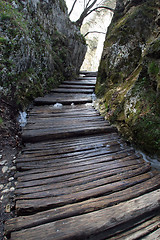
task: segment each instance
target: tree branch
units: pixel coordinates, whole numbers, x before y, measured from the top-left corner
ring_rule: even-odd
[[[70,16],[72,12],[77,1],[78,0],[75,0],[69,13],[69,17]]]
[[[91,9],[95,4],[97,1],[98,0],[94,0],[91,5],[90,5],[84,9],[84,10],[77,21],[76,22],[77,26],[81,27],[82,24],[85,17],[86,17],[94,11],[98,10],[99,9],[106,9],[110,11],[114,12],[114,9],[111,8],[106,6],[98,6],[92,9]],[[87,4],[91,1],[89,0],[89,2]]]
[[[88,7],[91,1],[92,0],[89,0],[86,5],[86,9]]]
[[[82,13],[79,18],[76,22],[77,26],[81,27],[82,24],[84,19],[87,15],[88,11],[94,6],[97,1],[98,0],[94,0],[88,7],[86,7]],[[89,1],[90,3],[90,0]],[[88,6],[88,3],[87,4]]]
[[[83,36],[85,37],[89,34],[91,33],[95,33],[106,34],[105,32],[94,31],[90,31],[88,32]]]
[[[111,8],[106,6],[101,6],[97,7],[88,12],[86,16],[87,16],[94,11],[98,10],[99,9],[106,9],[110,11],[114,12],[114,9]]]

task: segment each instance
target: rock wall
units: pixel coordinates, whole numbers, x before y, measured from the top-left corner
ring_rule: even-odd
[[[101,96],[101,103],[103,103],[105,115],[112,123],[116,124],[122,134],[127,137],[130,141],[135,142],[137,146],[149,153],[156,154],[160,154],[160,69],[160,0],[137,0],[117,0],[116,10],[105,41],[101,62],[99,67],[97,84],[96,85],[96,92],[98,96]]]
[[[12,95],[12,98],[16,101],[14,102],[22,107],[35,97],[43,94],[64,80],[64,78],[69,78],[76,74],[79,70],[82,64],[86,51],[86,45],[84,39],[75,25],[69,20],[66,6],[64,0],[47,0],[43,1],[39,0],[31,0],[23,1],[17,0],[13,1],[9,0],[4,1],[0,0],[0,45],[1,49],[0,56],[0,82],[1,92]]]
[[[109,11],[103,10],[103,11],[96,13],[98,12],[93,13],[92,18],[91,18],[81,26],[81,31],[84,35],[89,32],[91,32],[85,37],[86,39],[87,45],[88,47],[84,62],[81,68],[83,70],[93,71],[97,71],[101,57],[102,52],[103,48],[103,44],[105,39],[105,33],[107,32],[107,28],[109,25],[111,21],[113,13]]]

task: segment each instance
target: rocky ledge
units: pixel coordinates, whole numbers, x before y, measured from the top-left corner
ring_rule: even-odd
[[[160,155],[160,78],[160,10],[160,0],[147,0],[143,1],[129,0],[117,0],[116,10],[106,38],[98,74],[98,79],[96,87],[96,93],[101,99],[101,104],[103,104],[103,110],[105,115],[110,121],[116,125],[122,134],[139,147],[148,153]]]

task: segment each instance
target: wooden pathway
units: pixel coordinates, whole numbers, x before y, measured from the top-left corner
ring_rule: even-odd
[[[90,239],[94,240],[111,239],[120,239],[124,240],[143,239],[147,240],[160,239],[160,174],[151,168],[150,164],[145,162],[140,155],[135,153],[134,149],[126,144],[119,136],[115,128],[110,126],[109,122],[105,121],[91,105],[96,78],[94,73],[86,73],[74,81],[66,81],[57,89],[52,90],[49,95],[35,99],[35,105],[29,114],[28,122],[27,126],[23,129],[23,140],[25,143],[25,147],[17,159],[16,163],[17,169],[17,180],[15,206],[17,216],[5,223],[5,232],[7,237],[13,240],[80,240]]]

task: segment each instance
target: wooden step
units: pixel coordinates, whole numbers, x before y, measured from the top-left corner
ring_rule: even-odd
[[[116,131],[115,127],[107,126],[98,127],[97,125],[96,129],[94,126],[84,127],[82,125],[82,127],[71,129],[62,129],[55,131],[55,128],[46,128],[42,130],[41,129],[37,130],[29,130],[23,131],[22,138],[24,142],[36,142],[43,141],[51,139],[55,139],[72,137],[76,136],[89,135],[100,133],[111,133]]]
[[[7,223],[5,227],[6,234],[10,234],[11,232],[33,227],[51,222],[57,221],[58,220],[67,218],[84,214],[85,213],[93,212],[104,208],[118,204],[118,203],[126,201],[152,191],[156,189],[156,188],[160,186],[160,179],[156,176],[144,182],[138,184],[129,188],[128,192],[128,188],[120,192],[116,192],[109,195],[87,200],[79,203],[76,203],[72,205],[68,205],[38,213],[30,216],[25,216],[12,219],[10,219]],[[126,234],[122,234],[122,237],[126,236]],[[120,239],[116,237],[112,239]]]
[[[53,89],[52,92],[55,93],[84,93],[82,94],[87,93],[88,94],[89,93],[93,93],[93,89],[69,89],[65,88],[67,89],[60,87],[56,89]]]
[[[70,84],[63,84],[65,83],[62,84],[58,87],[62,88],[67,89],[87,89],[91,90],[89,89],[94,90],[94,86],[86,85],[82,85],[72,84],[74,85]]]
[[[44,224],[39,226],[11,233],[11,240],[18,239],[25,239],[29,240],[40,239],[38,240],[45,239],[63,240],[68,239],[85,239],[92,235],[92,239],[103,239],[114,233],[117,228],[119,229],[119,226],[117,226],[117,221],[124,230],[128,222],[139,217],[139,218],[146,214],[146,215],[160,207],[160,190],[156,190],[152,192],[131,200],[124,202],[112,207],[99,210],[95,212],[84,214],[80,216],[77,216]]]

